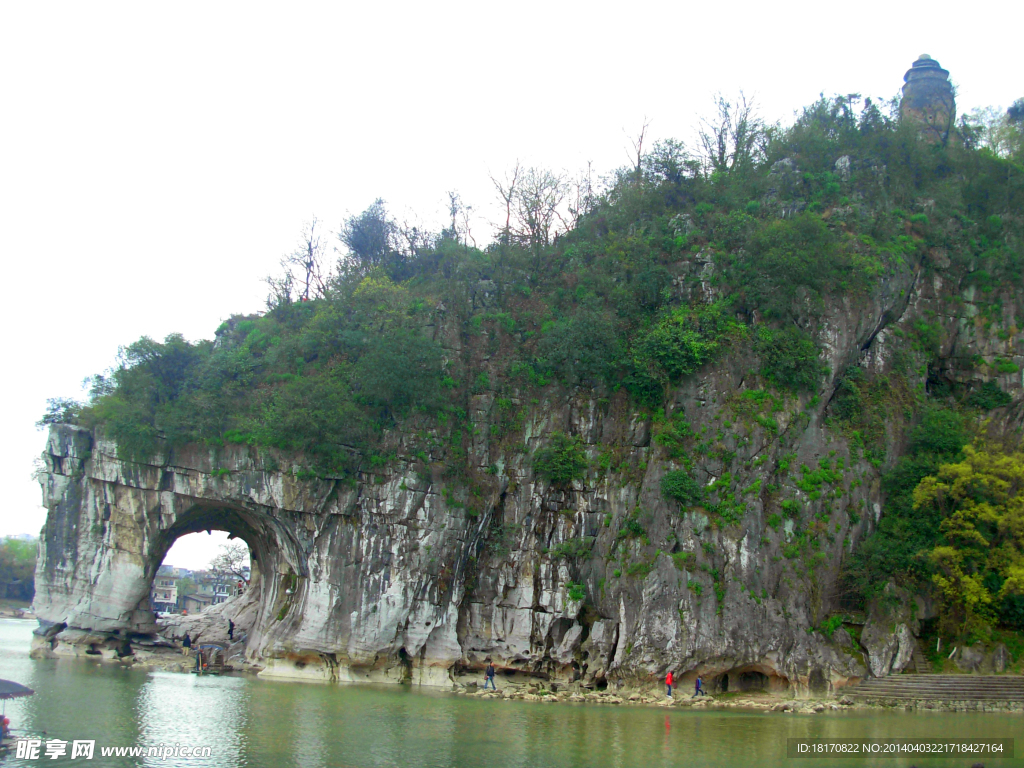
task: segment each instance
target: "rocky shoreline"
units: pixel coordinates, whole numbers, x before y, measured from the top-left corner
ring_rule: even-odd
[[[726,709],[768,713],[812,715],[861,710],[902,710],[907,711],[1024,713],[1024,702],[975,701],[901,700],[881,698],[856,698],[841,692],[836,697],[803,699],[788,697],[784,694],[762,692],[711,694],[695,698],[687,691],[680,690],[671,698],[649,687],[639,688],[624,687],[612,690],[590,690],[578,684],[532,682],[505,682],[496,690],[483,690],[477,682],[452,683],[449,693],[460,696],[499,701],[521,701],[545,704],[563,703],[614,706],[640,706],[673,709]],[[167,647],[136,648],[132,655],[117,659],[106,655],[98,657],[78,657],[127,668],[188,674],[194,664],[194,656],[183,657],[179,648]],[[245,660],[239,649],[229,647],[227,657],[231,675],[257,675],[263,668]]]
[[[819,714],[838,711],[894,709],[954,712],[975,711],[1010,712],[1024,713],[1024,702],[900,700],[882,698],[861,700],[846,695],[825,699],[794,699],[772,694],[744,694],[692,697],[688,694],[670,697],[649,691],[626,690],[613,692],[603,691],[553,691],[535,686],[521,686],[514,685],[496,690],[476,690],[467,686],[457,686],[454,693],[477,698],[555,703],[560,702],[690,709],[740,709],[775,713],[798,714]]]
[[[0,608],[0,618],[9,618],[36,621],[36,616],[30,609],[11,608]]]

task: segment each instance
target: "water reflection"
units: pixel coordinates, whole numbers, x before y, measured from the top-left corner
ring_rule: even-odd
[[[210,746],[217,757],[217,765],[229,768],[246,765],[243,755],[249,750],[245,735],[249,732],[249,706],[250,688],[242,678],[199,676],[156,672],[149,675],[137,692],[134,713],[139,736],[132,743],[150,746]],[[147,757],[143,765],[168,765],[168,761],[160,757]]]
[[[9,702],[6,708],[15,728],[67,740],[96,739],[97,759],[45,761],[47,765],[246,768],[610,768],[781,766],[804,768],[836,767],[835,759],[790,761],[785,755],[788,737],[918,737],[1009,738],[1022,731],[1020,715],[868,712],[805,716],[754,713],[668,711],[655,708],[629,708],[484,701],[389,686],[330,686],[125,670],[88,661],[32,661],[26,658],[32,624],[9,620],[0,622],[0,675],[29,685],[38,691],[35,697]],[[162,745],[212,746],[212,758],[99,758],[99,746],[155,746]],[[976,759],[844,759],[839,766],[970,766]],[[1024,758],[983,761],[988,766],[1024,766]],[[39,761],[16,761],[11,755],[4,765],[39,766]]]

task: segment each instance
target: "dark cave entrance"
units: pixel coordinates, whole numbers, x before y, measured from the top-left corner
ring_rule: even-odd
[[[754,693],[784,690],[788,687],[788,682],[776,675],[767,674],[757,669],[747,667],[730,670],[712,679],[709,689],[714,693]]]

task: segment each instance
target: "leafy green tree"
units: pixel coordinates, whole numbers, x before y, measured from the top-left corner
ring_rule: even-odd
[[[937,472],[942,465],[959,461],[961,449],[971,440],[963,415],[941,407],[931,406],[925,409],[921,421],[911,432],[907,452],[883,478],[882,487],[886,499],[885,508],[875,532],[865,540],[845,563],[842,579],[852,594],[864,599],[874,596],[891,579],[895,578],[905,583],[922,584],[930,580],[934,570],[928,555],[942,540],[940,526],[942,519],[936,508],[914,505],[914,492],[921,480]]]
[[[964,128],[975,143],[1000,157],[1020,163],[1024,162],[1024,99],[1019,99],[1005,111],[995,107],[978,108],[971,112],[964,121]]]
[[[343,223],[338,237],[346,248],[350,259],[349,266],[357,272],[364,272],[369,269],[381,268],[390,274],[395,274],[405,261],[404,256],[398,249],[396,237],[398,230],[397,226],[388,214],[383,200],[378,198],[372,205],[359,215],[349,217]]]
[[[351,465],[352,453],[366,446],[370,430],[366,415],[357,407],[346,370],[339,366],[321,375],[295,378],[277,390],[267,409],[263,423],[255,433],[261,443],[306,454],[319,469],[329,472],[345,472]]]
[[[965,446],[963,461],[941,466],[936,474],[923,479],[913,493],[915,509],[931,509],[942,517],[940,527],[944,541],[931,550],[930,559],[937,569],[932,578],[942,597],[942,621],[946,631],[958,637],[977,637],[984,631],[985,625],[997,616],[999,602],[1024,596],[1024,453],[1005,453],[997,448]],[[999,584],[997,592],[992,589],[993,584]]]
[[[34,598],[34,579],[38,544],[36,540],[28,541],[6,537],[0,544],[0,598],[30,601]]]
[[[688,470],[675,470],[666,473],[661,482],[661,489],[664,496],[677,502],[684,508],[698,504],[703,498],[703,489]]]
[[[816,391],[823,377],[828,371],[828,367],[820,359],[820,351],[811,336],[800,328],[788,327],[778,330],[769,329],[762,326],[757,333],[754,347],[761,360],[761,375],[774,386],[780,389],[789,389],[795,391]]]
[[[47,410],[36,425],[40,428],[53,424],[74,424],[80,420],[83,406],[81,402],[68,398],[47,398]]]
[[[675,308],[664,313],[659,320],[635,338],[630,347],[629,369],[626,376],[626,385],[638,400],[650,407],[661,402],[668,387],[717,357],[723,342],[731,338],[744,335],[745,331],[736,321],[729,318],[721,305],[714,305],[697,311],[684,307]]]
[[[809,303],[815,315],[823,309],[825,296],[839,291],[861,296],[882,272],[882,264],[876,256],[853,249],[840,242],[821,217],[813,213],[803,213],[792,219],[776,220],[758,228],[749,241],[749,257],[730,259],[741,294],[751,306],[761,309],[770,317],[789,318],[799,316],[805,304]]]

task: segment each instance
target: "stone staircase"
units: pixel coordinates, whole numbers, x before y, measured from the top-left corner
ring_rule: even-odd
[[[845,692],[847,696],[862,700],[921,701],[999,701],[1024,703],[1024,675],[948,675],[930,674],[926,675],[893,675],[882,678],[870,678]]]
[[[932,666],[923,652],[922,642],[918,639],[915,643],[912,659],[913,666],[917,674],[932,674]]]

